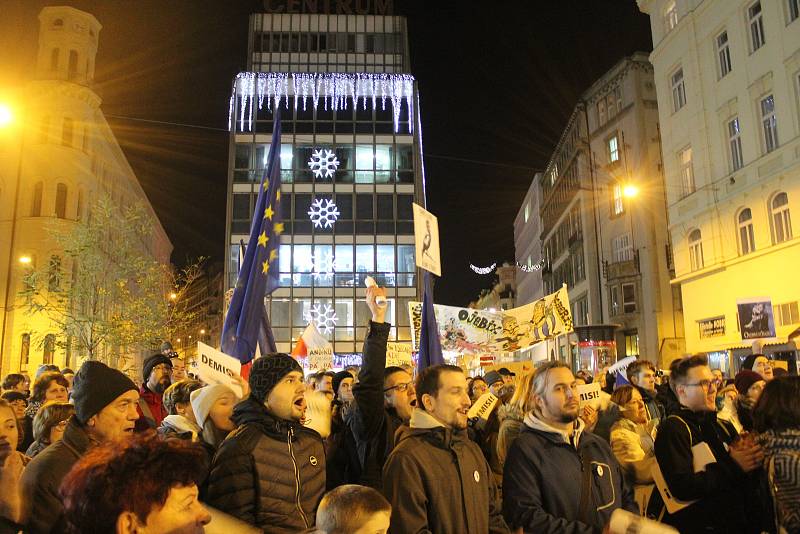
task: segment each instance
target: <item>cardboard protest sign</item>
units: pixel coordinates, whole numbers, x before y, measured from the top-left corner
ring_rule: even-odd
[[[330,343],[328,345],[308,349],[307,364],[309,369],[330,369],[333,365],[333,349]]]
[[[408,365],[413,365],[412,352],[412,347],[410,343],[387,342],[386,367]]]
[[[589,405],[594,409],[599,410],[601,405],[601,397],[600,395],[601,387],[599,382],[594,382],[590,384],[580,385],[576,388],[579,396],[579,408],[582,410],[585,405]]]
[[[197,356],[195,362],[195,369],[199,378],[204,382],[208,384],[213,384],[218,383],[230,386],[240,398],[243,394],[241,387],[230,377],[241,374],[241,362],[237,359],[221,352],[199,341],[197,347]]]
[[[470,419],[477,418],[487,420],[498,403],[499,399],[489,391],[477,399],[468,412],[468,418]]]
[[[413,207],[415,238],[415,251],[416,265],[438,276],[441,276],[440,249],[439,243],[438,222],[437,218],[432,214],[414,202]]]

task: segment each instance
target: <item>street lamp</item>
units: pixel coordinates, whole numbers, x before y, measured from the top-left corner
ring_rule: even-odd
[[[10,125],[14,120],[14,116],[13,112],[11,108],[8,104],[0,103],[0,128],[6,127]]]
[[[200,332],[201,335],[205,335],[206,331],[205,329],[201,329]]]
[[[32,263],[32,259],[30,256],[24,255],[26,256],[21,256],[18,261],[19,261],[20,264],[30,264]]]
[[[169,295],[170,300],[174,300],[173,301],[177,299],[177,294],[175,292],[171,292]]]
[[[623,196],[627,198],[634,198],[639,195],[639,190],[638,186],[632,184],[624,185],[623,192]]]

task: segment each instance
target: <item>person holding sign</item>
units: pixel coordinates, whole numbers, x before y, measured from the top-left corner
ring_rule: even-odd
[[[683,533],[704,532],[759,532],[760,514],[747,508],[751,504],[749,474],[759,469],[764,458],[761,448],[750,439],[740,439],[732,424],[717,418],[715,401],[716,385],[705,355],[696,355],[674,361],[670,367],[670,385],[680,403],[680,409],[662,421],[655,442],[655,456],[666,487],[661,486],[656,472],[656,483],[667,505],[667,511],[662,521],[673,526]]]
[[[606,441],[585,430],[585,424],[579,417],[579,401],[576,380],[568,366],[564,362],[554,361],[545,364],[535,370],[532,378],[530,400],[531,411],[526,414],[522,430],[511,446],[504,466],[503,485],[503,513],[511,529],[522,528],[525,533],[580,533],[593,534],[601,531],[608,525],[614,510],[621,508],[635,514],[639,513],[632,489],[624,479],[624,474]]]

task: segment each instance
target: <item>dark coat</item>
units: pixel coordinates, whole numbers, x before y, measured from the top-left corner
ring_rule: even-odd
[[[348,422],[352,432],[361,466],[361,476],[359,484],[382,490],[382,470],[387,457],[394,447],[394,436],[403,423],[393,410],[384,407],[383,375],[386,364],[386,350],[390,324],[370,322],[370,328],[363,347],[363,364],[359,374],[359,382],[353,387],[354,401],[353,413]]]
[[[749,479],[730,456],[726,448],[738,435],[730,423],[718,419],[715,412],[692,412],[684,407],[662,420],[655,442],[655,455],[667,485],[674,497],[682,501],[698,501],[673,514],[665,513],[662,521],[675,527],[683,534],[698,532],[751,532],[748,523],[752,518],[745,510],[750,506]],[[691,448],[701,442],[706,442],[717,461],[698,473],[694,472]]]
[[[567,442],[562,434],[531,427],[526,420],[524,428],[512,445],[504,466],[503,491],[503,513],[511,529],[522,527],[525,533],[572,533],[599,534],[609,522],[612,512],[620,507],[638,515],[638,507],[634,499],[633,490],[625,480],[624,473],[613,454],[608,443],[589,432],[581,432],[577,448]],[[588,481],[591,491],[587,498],[586,515],[581,519],[580,505],[583,489]],[[584,462],[590,466],[588,472],[584,468]]]
[[[316,509],[325,491],[326,460],[322,440],[318,433],[297,423],[275,418],[262,404],[250,398],[235,406],[233,419],[239,426],[221,444],[214,458],[208,482],[207,502],[220,510],[258,527],[269,533],[294,533],[302,531],[314,525]]]
[[[439,426],[432,428],[405,428],[399,432],[397,444],[387,460],[383,472],[384,494],[392,505],[390,534],[410,533],[471,534],[509,533],[509,529],[502,517],[498,492],[493,479],[492,472],[479,446],[468,438],[465,431],[457,431]]]
[[[639,386],[633,385],[640,393],[645,404],[648,420],[656,419],[660,421],[666,417],[666,411],[663,404],[658,398],[658,391],[649,391]]]
[[[43,534],[53,532],[63,532],[65,527],[62,502],[59,489],[63,479],[80,457],[84,455],[92,443],[84,427],[72,416],[69,420],[62,439],[51,445],[31,460],[23,472],[21,482],[24,502],[26,507],[25,513],[27,533],[34,534]]]
[[[326,489],[330,490],[345,484],[357,484],[361,476],[361,467],[356,442],[348,422],[351,417],[350,411],[339,401],[333,401],[339,403],[339,409],[332,421],[330,436],[326,440],[327,473],[326,482]],[[347,415],[343,416],[342,411],[348,411]]]

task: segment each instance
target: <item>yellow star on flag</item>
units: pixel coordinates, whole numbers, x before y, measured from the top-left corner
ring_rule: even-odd
[[[274,211],[271,207],[271,205],[269,205],[266,209],[264,214],[264,218],[267,219],[272,220],[272,218],[275,212]]]
[[[276,201],[279,201],[281,197],[281,192],[279,189],[276,193]]]
[[[265,178],[264,182],[263,187],[265,191],[268,189],[269,185],[269,180]]]
[[[270,261],[274,261],[277,257],[277,251],[274,249],[270,251],[269,260]]]
[[[267,237],[266,232],[262,231],[258,238],[258,245],[266,247],[269,240],[268,235]]]
[[[276,223],[274,226],[274,230],[277,235],[279,235],[283,233],[284,229],[284,224],[282,223]]]
[[[264,261],[262,265],[262,270],[264,274],[268,274],[269,270],[269,261]]]

